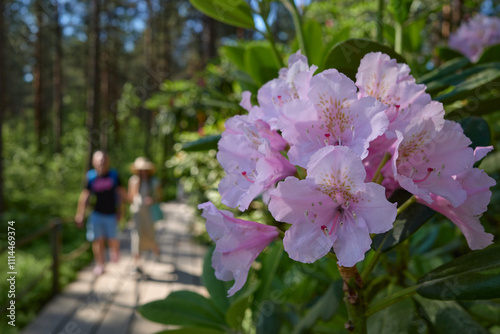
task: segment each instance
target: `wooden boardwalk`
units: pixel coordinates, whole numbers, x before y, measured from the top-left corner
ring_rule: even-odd
[[[89,266],[79,273],[77,280],[69,285],[43,308],[36,319],[23,330],[25,334],[128,334],[155,333],[169,328],[169,327],[146,320],[136,310],[138,306],[151,301],[164,298],[172,291],[181,290],[190,290],[206,295],[206,291],[200,281],[203,258],[207,249],[193,242],[188,232],[188,226],[192,218],[192,209],[185,204],[175,203],[163,203],[162,208],[165,214],[165,220],[157,223],[157,235],[161,250],[160,260],[155,261],[149,253],[143,264],[144,276],[133,272],[134,266],[130,251],[130,234],[128,230],[120,234],[122,252],[119,263],[108,263],[104,274],[96,278],[92,271],[93,266]]]

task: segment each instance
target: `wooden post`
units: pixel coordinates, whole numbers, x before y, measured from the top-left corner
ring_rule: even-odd
[[[52,257],[53,261],[52,266],[52,296],[55,296],[59,291],[59,257],[61,245],[61,232],[62,224],[59,218],[55,218],[53,222],[51,234],[51,241]]]

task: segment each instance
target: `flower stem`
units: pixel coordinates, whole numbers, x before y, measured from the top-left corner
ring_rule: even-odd
[[[402,51],[403,37],[403,24],[399,22],[396,19],[395,26],[395,50],[398,54],[402,54],[403,49]]]
[[[365,316],[368,317],[381,310],[415,294],[416,292],[417,285],[416,285],[401,290],[393,294],[385,299],[375,303],[369,306],[365,313]]]
[[[364,299],[363,282],[359,273],[356,267],[347,267],[339,266],[339,271],[343,279],[344,301],[348,312],[349,320],[345,327],[352,333],[361,334],[367,334],[367,325],[365,313],[366,309],[366,304]]]
[[[408,200],[399,207],[397,209],[397,215],[399,215],[405,210],[412,204],[417,200],[413,194]]]
[[[372,182],[378,183],[379,176],[381,175],[381,170],[391,158],[391,154],[387,152],[386,152],[383,157],[383,158],[378,167],[371,181]]]
[[[305,46],[305,42],[303,34],[302,29],[301,19],[297,8],[295,4],[294,0],[281,0],[284,6],[288,9],[291,14],[298,41],[299,47],[303,55],[308,56],[307,51]]]
[[[279,68],[285,67],[284,66],[283,61],[279,55],[278,51],[276,47],[276,43],[274,39],[274,37],[269,26],[267,22],[264,18],[262,18],[264,22],[266,28],[266,32],[264,35],[271,45],[271,50],[272,50],[275,61]]]

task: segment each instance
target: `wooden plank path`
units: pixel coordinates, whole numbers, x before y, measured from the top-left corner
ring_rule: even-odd
[[[162,204],[161,207],[165,215],[165,221],[156,222],[157,236],[161,251],[160,259],[154,260],[150,253],[143,262],[144,276],[133,272],[134,266],[130,251],[130,229],[120,233],[121,257],[119,263],[108,263],[104,274],[98,277],[93,274],[91,265],[80,272],[76,281],[68,285],[63,292],[50,301],[41,311],[36,319],[23,330],[24,334],[106,334],[110,333],[125,334],[149,334],[172,328],[145,319],[136,311],[138,306],[151,301],[164,298],[172,291],[181,290],[191,290],[207,296],[205,288],[201,286],[200,280],[203,258],[206,252],[206,248],[195,243],[189,234],[188,228],[193,216],[193,210],[185,204],[172,202]]]

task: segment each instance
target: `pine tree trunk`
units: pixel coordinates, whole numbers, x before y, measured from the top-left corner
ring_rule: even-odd
[[[59,21],[59,11],[58,0],[54,0],[55,24],[55,51],[54,74],[54,87],[55,91],[54,98],[54,134],[55,152],[61,153],[62,149],[61,144],[63,117],[63,105],[62,82],[63,82],[62,63],[63,52],[62,47],[62,30]]]
[[[100,32],[99,21],[100,5],[99,0],[92,0],[91,3],[90,13],[89,46],[89,87],[87,97],[87,124],[89,139],[89,153],[87,167],[90,169],[92,165],[92,155],[100,143],[100,132],[98,127],[99,123],[100,91],[100,70],[99,66],[100,54],[100,45],[99,36]]]
[[[39,153],[42,149],[42,142],[44,122],[43,121],[44,107],[43,100],[42,59],[43,52],[42,43],[42,29],[43,21],[42,23],[43,10],[41,0],[37,0],[35,5],[37,28],[35,48],[35,56],[34,77],[33,82],[35,94],[34,101],[35,127],[37,146]]]

